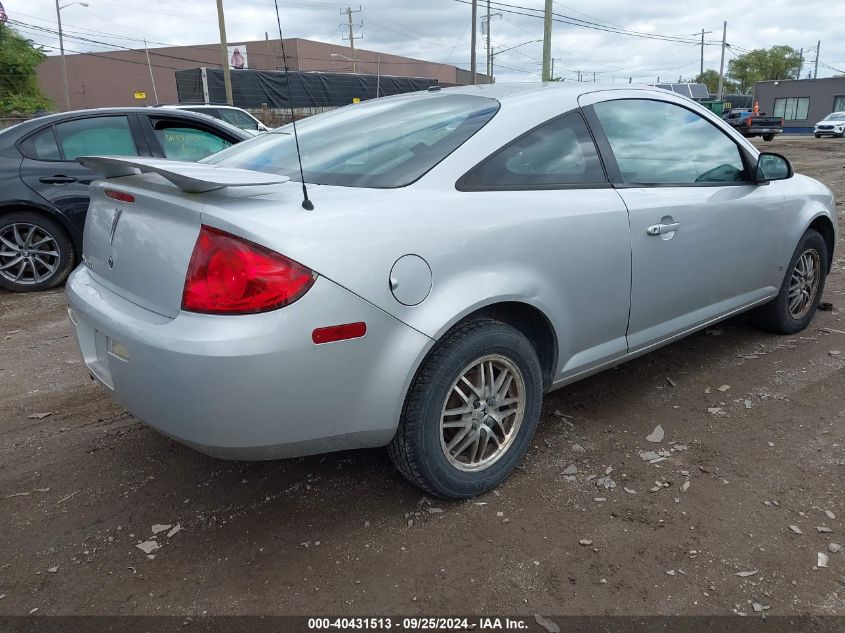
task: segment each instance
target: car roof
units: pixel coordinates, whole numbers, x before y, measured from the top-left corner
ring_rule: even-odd
[[[571,82],[525,82],[523,83],[504,83],[482,84],[444,88],[443,92],[458,94],[476,94],[499,100],[510,99],[541,92],[553,92],[562,97],[576,98],[581,95],[592,92],[601,91],[613,91],[643,90],[673,93],[664,89],[642,84],[627,84]]]
[[[107,107],[72,111],[50,114],[34,118],[14,126],[8,130],[13,130],[17,133],[8,135],[17,138],[26,134],[35,129],[60,122],[67,119],[83,118],[92,116],[130,114],[143,114],[148,115],[152,114],[150,107]],[[253,136],[235,126],[204,114],[181,110],[175,113],[175,109],[170,109],[168,116],[174,116],[195,121],[222,128],[232,135],[245,140]]]
[[[210,109],[216,109],[221,108],[243,110],[242,108],[236,106],[225,104],[199,104],[182,103],[178,104],[156,104],[155,108],[185,109],[201,109],[205,108]]]

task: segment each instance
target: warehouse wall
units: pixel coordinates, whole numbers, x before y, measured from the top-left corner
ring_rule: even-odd
[[[842,97],[845,102],[845,77],[833,77],[835,78],[790,80],[758,82],[755,86],[754,94],[761,110],[773,115],[775,114],[775,100],[783,98],[805,98],[809,99],[806,116],[801,118],[792,118],[785,116],[784,131],[801,133],[812,132],[814,124],[833,111],[836,97]]]
[[[154,105],[155,101],[145,53],[143,49],[89,54],[66,55],[72,110],[110,106]],[[177,103],[175,71],[200,67],[221,68],[221,58],[219,44],[149,49],[159,103]],[[436,79],[443,85],[469,83],[469,73],[454,66],[366,50],[358,50],[358,73],[421,77]],[[350,57],[350,48],[345,46],[295,38],[284,40],[288,65],[293,70],[340,72],[352,72],[352,63],[342,57],[332,57],[331,53]],[[249,68],[261,70],[282,69],[280,41],[276,39],[230,43],[246,47]],[[51,56],[38,67],[39,84],[58,109],[64,109],[65,98],[60,56]],[[135,92],[146,92],[146,99],[136,101]],[[486,83],[486,75],[478,75],[478,83]]]

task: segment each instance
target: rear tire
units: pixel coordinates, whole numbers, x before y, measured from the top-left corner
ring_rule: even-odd
[[[824,290],[828,261],[827,245],[821,234],[810,228],[801,238],[791,259],[779,293],[775,299],[754,311],[752,316],[756,326],[770,332],[789,335],[804,330],[812,320]]]
[[[774,140],[775,136],[774,134],[764,134],[763,136],[763,140],[767,142],[770,142]]]
[[[423,364],[411,384],[397,432],[388,448],[391,459],[400,472],[413,484],[438,497],[456,499],[473,497],[502,483],[519,463],[530,444],[539,419],[543,390],[541,367],[533,346],[521,332],[503,323],[487,318],[468,320],[443,337]]]
[[[17,211],[0,216],[0,287],[14,292],[35,292],[50,289],[64,282],[75,265],[75,251],[70,237],[65,229],[55,220],[40,213],[28,211]]]

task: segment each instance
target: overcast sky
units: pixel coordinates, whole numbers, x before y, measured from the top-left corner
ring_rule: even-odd
[[[819,77],[845,73],[845,0],[711,0],[704,2],[653,0],[607,0],[600,2],[554,2],[554,11],[565,19],[586,22],[682,40],[664,41],[614,33],[557,22],[552,26],[555,74],[574,81],[580,69],[587,80],[626,81],[632,76],[634,82],[672,81],[694,77],[699,69],[701,47],[686,40],[700,40],[700,30],[713,31],[705,35],[704,67],[718,70],[723,20],[728,20],[726,61],[747,50],[781,44],[804,49],[804,76],[813,69],[816,41],[821,40]],[[152,46],[211,43],[219,40],[215,0],[87,0],[89,7],[68,6],[61,11],[66,34],[112,43],[114,47],[138,47],[146,37]],[[456,0],[356,0],[363,10],[354,17],[360,23],[358,47],[470,67],[471,6]],[[348,5],[326,0],[279,0],[284,37],[298,37],[343,44],[345,17],[339,11]],[[278,36],[272,0],[224,0],[229,42]],[[535,14],[527,9],[543,9],[544,0],[501,0],[512,8],[491,20],[494,51],[542,38],[543,19],[513,12]],[[495,56],[497,81],[537,81],[540,77],[542,45],[536,41]],[[2,0],[10,19],[51,30],[56,30],[55,0]],[[26,36],[58,51],[58,38],[51,33],[23,27]],[[66,49],[79,52],[103,50],[109,47],[66,38]],[[486,65],[484,40],[479,26],[477,56],[479,73]],[[479,18],[486,13],[486,0],[479,0]],[[506,9],[494,6],[494,15]]]

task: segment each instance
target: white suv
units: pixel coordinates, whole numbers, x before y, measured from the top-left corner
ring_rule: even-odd
[[[839,137],[845,137],[845,112],[841,111],[831,113],[815,125],[814,132],[815,137],[818,138],[823,135],[829,135]]]
[[[179,109],[192,111],[219,119],[231,124],[254,135],[269,131],[270,129],[249,113],[241,108],[225,105],[199,104],[175,104],[158,106],[174,109]]]

